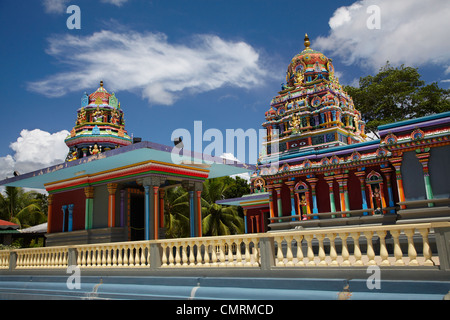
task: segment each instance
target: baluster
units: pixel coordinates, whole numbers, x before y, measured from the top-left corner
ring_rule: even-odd
[[[242,267],[243,265],[242,261],[241,248],[241,243],[242,239],[236,239],[236,241],[234,242],[236,250],[235,256],[236,256],[235,262],[235,266],[238,267]]]
[[[410,260],[408,265],[411,266],[418,266],[419,264],[417,261],[417,253],[415,249],[413,239],[414,233],[414,229],[407,229],[409,230],[405,230],[404,232],[407,237],[408,241],[408,256]]]
[[[403,254],[400,246],[399,239],[400,231],[398,230],[394,230],[390,232],[394,240],[394,255],[396,260],[394,264],[394,265],[401,266],[405,265],[404,261],[402,260],[403,256]]]
[[[330,257],[331,259],[330,266],[337,266],[339,265],[337,261],[337,253],[335,245],[336,234],[332,233],[333,234],[327,234],[327,236],[330,241]]]
[[[197,266],[200,267],[204,264],[203,263],[201,252],[201,248],[202,246],[200,242],[201,241],[196,241],[197,250],[197,254],[196,258],[197,262]]]
[[[320,260],[320,261],[318,265],[321,266],[327,266],[327,264],[325,260],[326,257],[323,242],[325,236],[323,235],[325,234],[319,234],[315,236],[318,240],[319,244],[319,249],[318,256]]]
[[[190,243],[189,246],[188,263],[189,267],[195,267],[195,252],[194,243]]]
[[[161,267],[166,268],[164,267],[168,267],[167,262],[168,262],[167,253],[167,244],[163,242],[162,244],[161,242],[162,250],[162,257],[161,259],[162,263]]]
[[[258,238],[252,238],[254,244],[253,261],[254,261],[252,265],[252,266],[256,267],[259,267],[260,265],[259,253]]]
[[[180,250],[183,250],[183,255],[185,252],[185,243],[183,242],[182,241],[180,247],[178,247],[176,248],[175,259],[175,267],[181,267],[181,261]],[[184,256],[183,259],[184,261]]]
[[[213,240],[211,244],[211,261],[212,261],[211,265],[212,267],[216,267],[218,266],[217,259],[216,251],[217,241]]]
[[[277,243],[277,251],[276,262],[276,266],[281,266],[279,267],[285,266],[284,260],[284,256],[282,250],[282,242],[284,238],[281,236],[279,236],[275,238],[275,239]]]
[[[363,266],[363,264],[362,259],[361,261],[362,256],[360,248],[359,241],[360,233],[358,232],[352,232],[350,235],[352,236],[354,244],[354,253],[355,261],[354,266]]]
[[[224,248],[225,246],[223,242],[220,242],[219,245],[219,262],[220,260],[219,266],[221,267],[225,267],[226,265],[225,259]]]
[[[141,264],[139,264],[143,267],[147,266],[145,265],[150,261],[148,260],[147,262],[146,255],[146,245],[145,247],[144,243],[142,243],[140,244],[141,250]]]
[[[307,266],[315,266],[314,255],[314,253],[312,247],[312,243],[313,235],[309,234],[304,237],[307,242],[307,255],[308,261]]]
[[[389,255],[387,249],[385,241],[385,239],[387,232],[385,231],[377,231],[377,235],[379,236],[380,242],[380,256],[382,260],[380,264],[380,266],[390,266],[390,263],[388,259]]]
[[[373,242],[372,240],[373,236],[373,232],[371,231],[366,231],[363,233],[366,238],[367,244],[367,255],[369,262],[368,260],[368,265],[376,265],[375,258],[375,253],[373,247]]]
[[[340,234],[342,242],[342,250],[341,255],[343,259],[343,261],[341,264],[341,266],[349,266],[351,265],[349,259],[349,253],[347,243],[347,239],[348,235],[347,233],[343,233],[341,234]]]
[[[297,250],[296,254],[297,260],[296,266],[305,266],[303,253],[302,248],[302,242],[303,236],[301,235],[300,234],[296,240],[297,244]]]
[[[118,258],[117,263],[119,267],[123,267],[123,257],[124,249],[124,245],[119,245],[118,248]]]
[[[433,266],[435,265],[433,261],[431,260],[432,256],[431,248],[430,247],[428,237],[429,230],[426,228],[424,229],[420,229],[419,231],[422,236],[423,240],[423,255],[425,259],[424,266]]]
[[[209,241],[205,241],[204,248],[204,256],[205,266],[210,267],[210,263],[209,250]]]
[[[80,250],[81,262],[80,266],[82,267],[86,267],[86,250],[88,250],[84,247],[83,246]]]
[[[285,238],[287,243],[287,250],[286,255],[287,261],[286,266],[294,266],[293,260],[292,245],[293,236],[289,236]]]
[[[140,264],[140,257],[139,246],[137,245],[135,245],[135,251],[134,264],[137,268]]]
[[[244,254],[245,256],[245,260],[244,267],[250,267],[252,266],[250,252],[250,240],[248,238],[244,238],[246,239],[243,239],[245,252]]]
[[[188,266],[187,248],[187,243],[185,242],[183,242],[182,245],[182,263],[183,261],[182,266]]]

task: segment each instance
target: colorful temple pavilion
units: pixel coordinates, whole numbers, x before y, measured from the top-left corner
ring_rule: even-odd
[[[20,175],[1,181],[0,185],[45,189],[49,193],[48,204],[47,246],[156,239],[162,238],[164,234],[164,194],[167,189],[181,184],[190,194],[190,233],[192,237],[202,235],[200,196],[205,179],[255,171],[255,167],[239,163],[223,163],[223,159],[183,150],[178,146],[171,147],[137,139],[131,139],[125,128],[124,113],[114,93],[109,94],[100,81],[100,87],[90,95],[83,94],[74,127],[65,141],[70,150],[65,162],[52,167]]]
[[[450,158],[450,112],[379,126],[379,140],[368,140],[364,132],[364,122],[359,111],[355,109],[352,99],[343,89],[336,77],[332,61],[321,53],[310,48],[310,42],[306,34],[304,43],[305,49],[293,58],[287,69],[286,83],[273,99],[262,126],[268,130],[265,149],[258,162],[258,168],[251,178],[252,193],[241,198],[218,201],[219,204],[243,206],[245,214],[246,228],[248,233],[264,232],[272,230],[381,223],[397,223],[421,219],[449,219],[450,173],[448,162]],[[425,212],[422,208],[412,209],[411,206],[424,206],[428,208]]]

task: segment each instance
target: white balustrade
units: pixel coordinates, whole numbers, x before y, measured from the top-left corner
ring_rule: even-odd
[[[46,247],[44,248],[36,248],[16,250],[17,254],[16,267],[17,269],[60,268],[68,268],[68,247]]]
[[[160,258],[161,268],[259,268],[263,258],[267,265],[273,262],[275,267],[292,268],[343,267],[358,267],[374,265],[383,266],[406,266],[421,267],[434,266],[439,260],[432,255],[428,237],[433,228],[441,227],[446,228],[450,226],[449,222],[429,223],[379,226],[365,226],[325,229],[311,229],[283,232],[229,236],[173,239],[99,244],[10,250],[0,250],[0,269],[9,269],[12,251],[16,253],[15,263],[16,269],[68,268],[70,249],[78,267],[89,269],[100,268],[150,268],[150,246],[160,247],[162,253]],[[261,256],[261,244],[267,245],[275,245],[272,257]],[[264,250],[265,255],[271,250]],[[264,242],[259,241],[264,238]]]
[[[77,262],[78,267],[83,268],[139,268],[148,267],[150,264],[149,254],[150,256],[149,242],[145,241],[139,241],[135,242],[112,243],[104,244],[82,245],[76,247],[78,251]]]
[[[260,265],[258,248],[259,238],[252,235],[239,235],[235,236],[215,237],[188,238],[165,240],[158,240],[162,248],[161,268],[171,268],[200,267],[204,268],[215,267],[257,267]]]

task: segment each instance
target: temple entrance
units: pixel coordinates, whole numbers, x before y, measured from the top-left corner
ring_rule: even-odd
[[[128,241],[140,241],[145,240],[145,205],[144,192],[137,189],[128,189]]]

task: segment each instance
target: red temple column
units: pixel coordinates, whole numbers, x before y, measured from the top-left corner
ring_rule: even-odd
[[[399,152],[391,158],[389,160],[394,167],[395,168],[397,184],[397,188],[399,199],[400,202],[404,202],[405,198],[403,184],[401,172],[402,158],[402,154],[403,153]],[[405,209],[406,207],[407,206],[401,205],[401,209]]]
[[[48,210],[47,227],[47,233],[51,233],[52,223],[53,205],[53,200],[54,196],[53,194],[49,194],[47,199],[48,203]]]
[[[110,183],[108,184],[107,185],[107,189],[109,194],[108,203],[108,227],[113,228],[111,227],[115,227],[115,196],[117,188],[118,185],[114,183]]]

